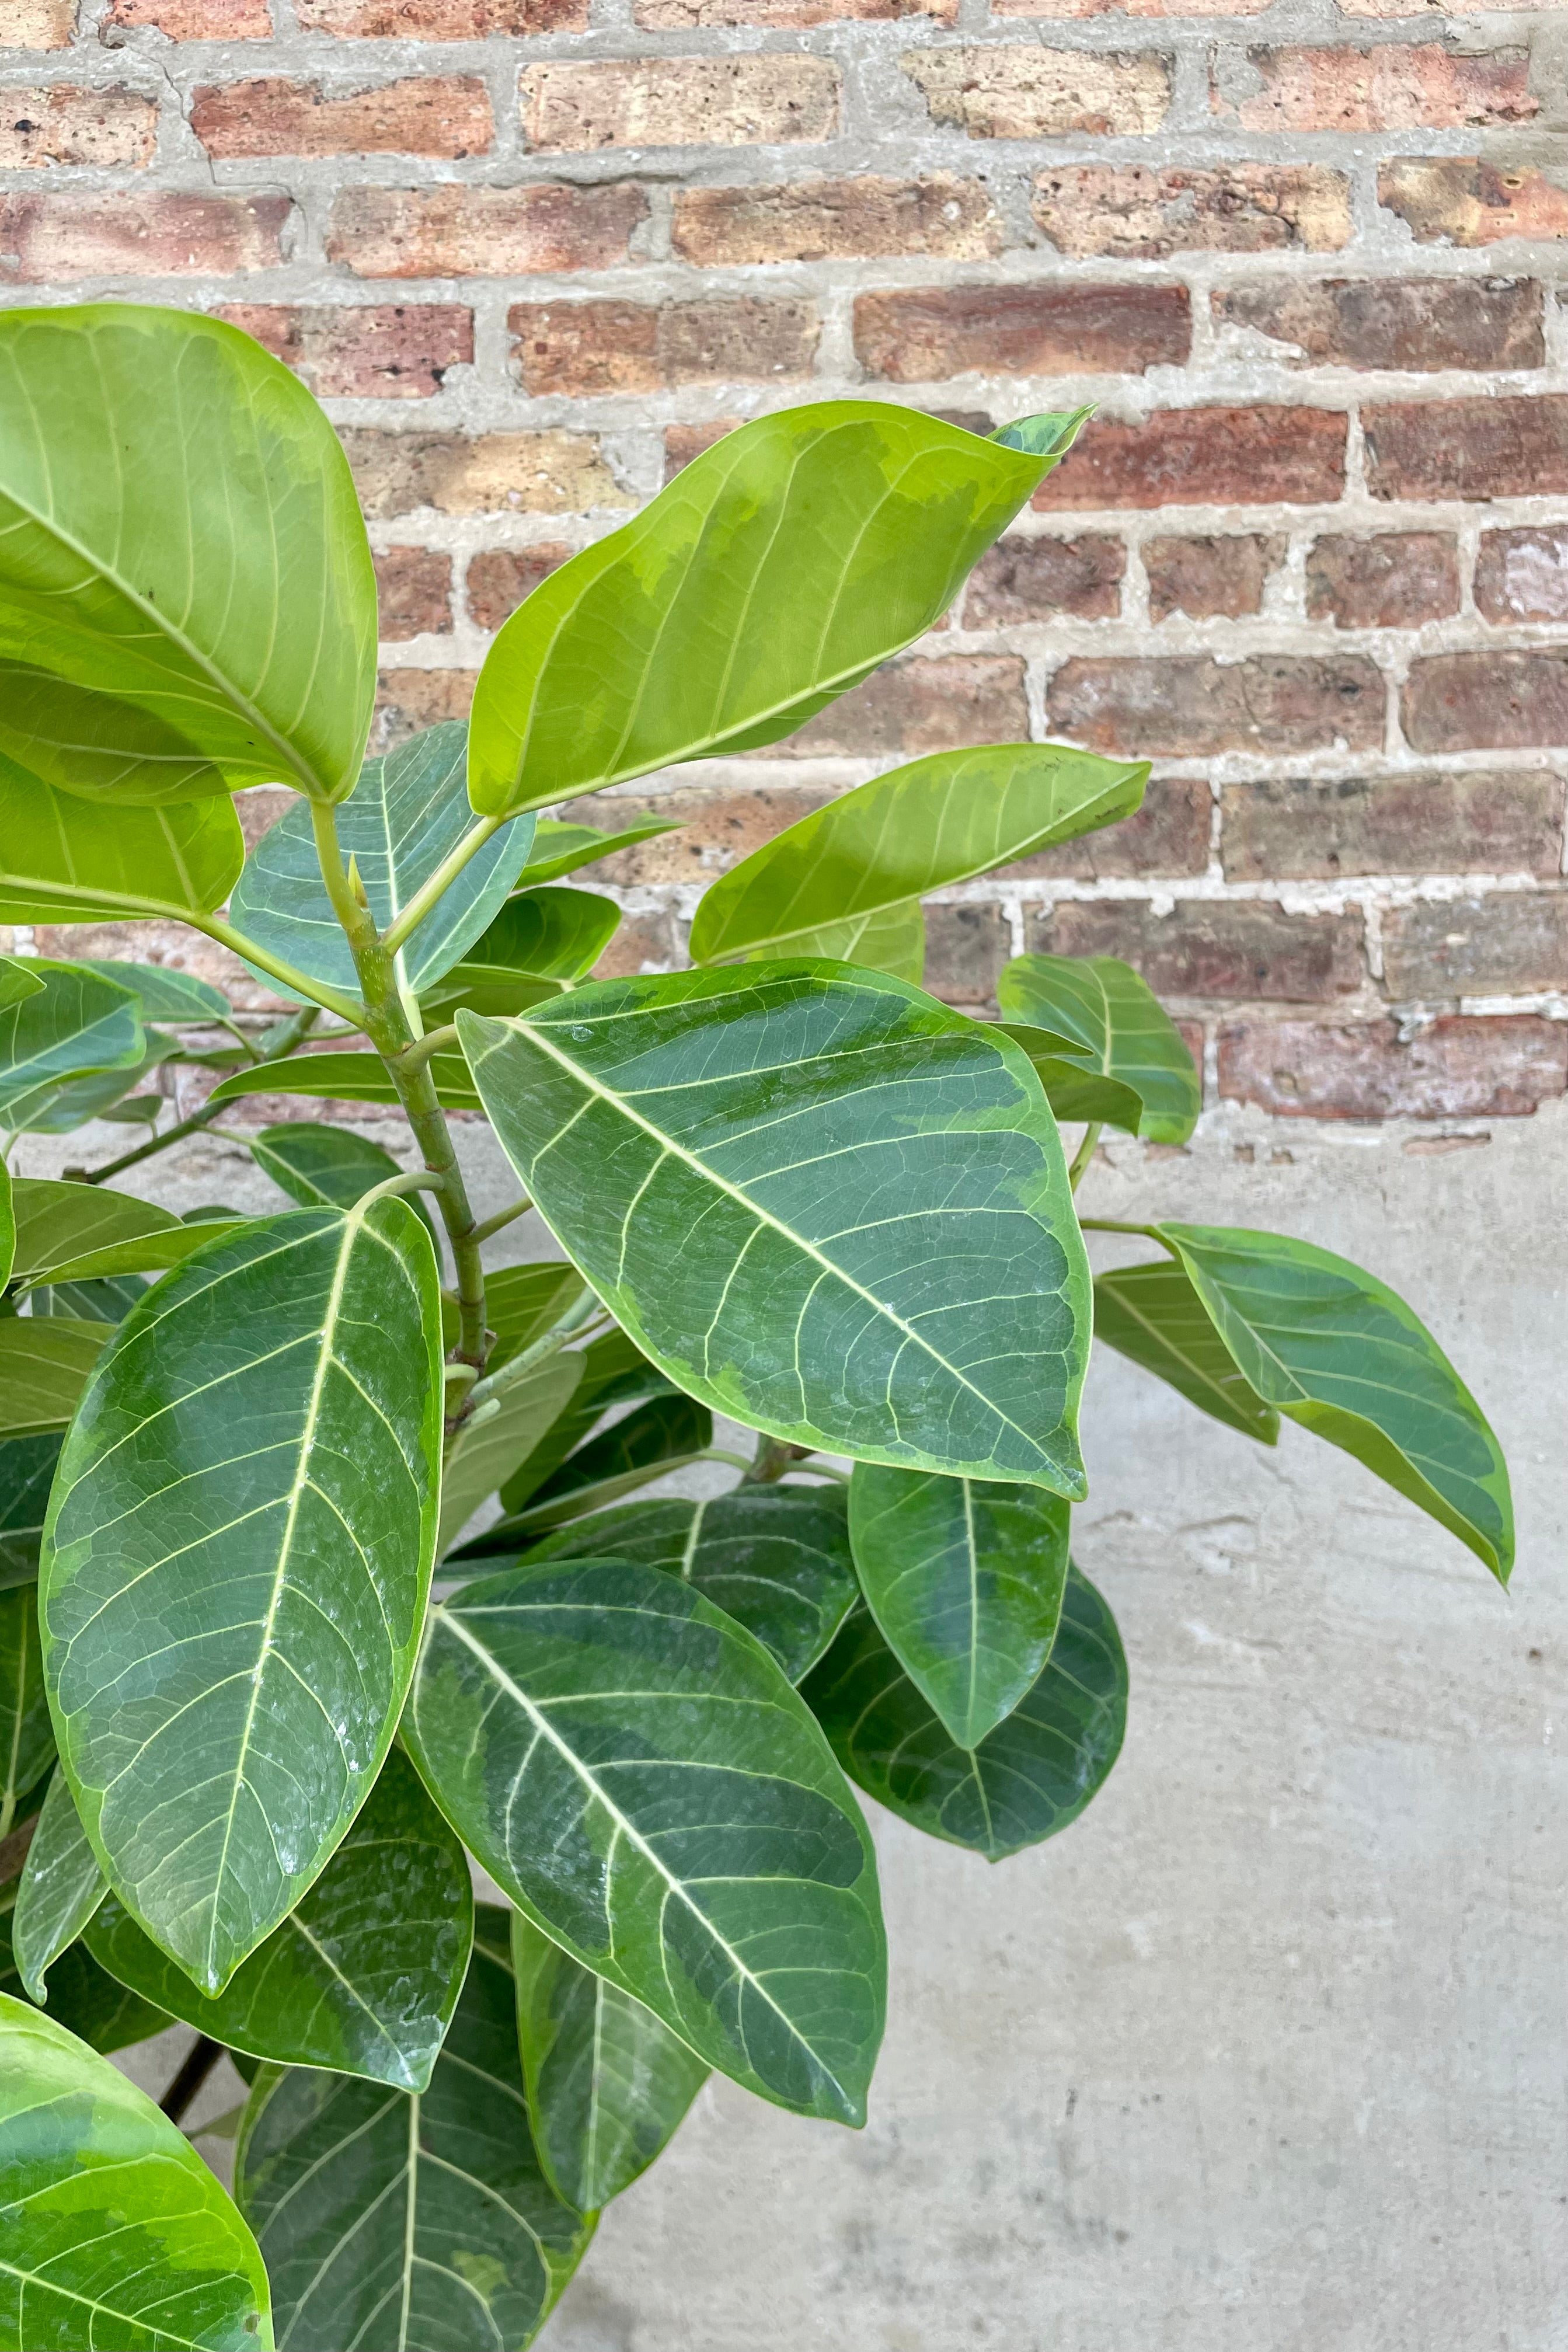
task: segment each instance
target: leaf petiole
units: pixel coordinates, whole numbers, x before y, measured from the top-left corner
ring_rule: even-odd
[[[488,816],[478,820],[417,892],[383,936],[383,943],[388,953],[394,955],[423,921],[469,861],[510,818],[506,816]]]

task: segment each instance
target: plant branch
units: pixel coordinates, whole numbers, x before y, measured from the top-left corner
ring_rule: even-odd
[[[364,1034],[363,1008],[354,999],[316,980],[243,935],[220,917],[190,913],[184,918],[190,925],[314,1004],[334,1013],[357,1034]]]
[[[437,1053],[447,1050],[457,1043],[458,1032],[454,1024],[437,1028],[416,1039],[406,1050],[404,1056],[404,1066],[408,1069],[423,1068]]]
[[[514,1202],[483,1221],[476,1227],[473,1238],[479,1243],[489,1239],[532,1207],[531,1197],[523,1196]]]
[[[71,1180],[96,1185],[163,1151],[178,1141],[214,1124],[227,1106],[211,1102],[148,1141],[93,1171],[68,1169],[66,1175]],[[309,1006],[266,1032],[253,1058],[258,1066],[283,1057],[308,1034],[319,1014],[316,1007]]]
[[[390,1177],[381,1181],[361,1196],[355,1206],[361,1213],[377,1200],[408,1195],[422,1190],[440,1192],[442,1180],[431,1171],[423,1169]]]
[[[562,1349],[599,1308],[598,1297],[586,1284],[578,1297],[545,1335],[500,1366],[495,1372],[478,1381],[468,1394],[466,1420],[522,1380],[541,1362]]]
[[[1091,1160],[1102,1129],[1102,1122],[1093,1121],[1089,1123],[1068,1169],[1069,1188],[1076,1193],[1079,1183]]]
[[[209,2075],[226,2053],[224,2044],[208,2036],[200,2035],[160,2101],[161,2111],[174,2122],[179,2122],[188,2109]]]
[[[509,818],[491,816],[479,819],[389,927],[382,941],[390,955],[394,956],[426,917],[458,874]]]

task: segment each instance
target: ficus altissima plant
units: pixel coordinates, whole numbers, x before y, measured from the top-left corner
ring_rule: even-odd
[[[1200,1083],[1179,1034],[1134,971],[1112,959],[1020,958],[991,1024],[923,993],[921,898],[1131,814],[1147,770],[1053,744],[999,744],[919,760],[831,802],[714,880],[697,908],[686,972],[593,982],[617,909],[565,878],[657,825],[602,831],[537,813],[678,762],[774,742],[927,630],[1079,429],[1082,415],[1031,416],[987,439],[889,404],[829,402],[746,425],[534,592],[494,639],[469,716],[368,761],[376,635],[373,562],[344,458],[327,418],[289,372],[227,324],[159,310],[107,306],[0,314],[0,919],[20,924],[176,918],[232,950],[300,1009],[263,1027],[205,982],[151,964],[18,958],[0,969],[0,1124],[16,1139],[114,1118],[146,1126],[133,1149],[65,1181],[5,1181],[0,1367],[0,1878],[9,1950],[0,2011],[0,2347],[478,2352],[531,2344],[610,2201],[660,2153],[710,2069],[800,2115],[860,2124],[884,2021],[885,1941],[863,1797],[994,1862],[1064,1829],[1103,1785],[1122,1740],[1127,1668],[1110,1608],[1069,1558],[1070,1507],[1086,1494],[1077,1416],[1092,1332],[1234,1432],[1271,1445],[1282,1414],[1351,1454],[1507,1579],[1512,1553],[1507,1471],[1488,1423],[1420,1320],[1376,1278],[1303,1240],[1185,1223],[1116,1224],[1145,1255],[1093,1280],[1073,1194],[1102,1124],[1169,1143],[1192,1132]],[[346,1128],[300,1120],[253,1134],[278,1209],[175,1214],[105,1184],[254,1093],[382,1103],[407,1118],[410,1167]],[[248,2080],[231,2202],[176,2126],[103,2057],[180,2019]],[[454,1108],[484,1113],[521,1188],[509,1209],[478,1220],[447,1129]],[[300,796],[247,859],[232,794],[261,782]],[[163,1125],[154,1073],[184,1063],[221,1074],[200,1111]],[[739,1474],[714,1499],[638,1492],[698,1462]],[[531,1204],[563,1255],[506,1262]],[[716,1412],[757,1433],[754,1458],[713,1446]],[[470,1856],[509,1899],[475,1906]]]

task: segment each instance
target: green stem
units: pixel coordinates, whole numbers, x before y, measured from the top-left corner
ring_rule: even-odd
[[[737,1452],[720,1447],[707,1447],[692,1458],[702,1461],[712,1461],[747,1472],[752,1467],[750,1459]]]
[[[441,1181],[426,1170],[419,1170],[385,1179],[361,1196],[354,1207],[362,1213],[377,1200],[409,1195],[421,1190],[438,1191]]]
[[[458,1034],[455,1024],[437,1028],[416,1039],[405,1055],[405,1066],[413,1069],[424,1067],[438,1052],[447,1050],[457,1043]]]
[[[1076,1193],[1079,1181],[1091,1160],[1102,1129],[1102,1122],[1094,1121],[1088,1124],[1068,1169],[1069,1188]]]
[[[813,1448],[796,1445],[760,1433],[754,1458],[745,1467],[744,1484],[773,1484],[788,1471],[810,1456]]]
[[[184,919],[193,927],[314,1004],[336,1013],[357,1034],[364,1033],[363,1008],[353,998],[310,977],[240,933],[221,918],[192,912]]]
[[[426,917],[458,874],[509,818],[490,815],[478,820],[437,869],[418,890],[399,917],[388,928],[382,942],[390,956],[395,953]]]
[[[66,1175],[71,1180],[96,1185],[156,1155],[191,1135],[209,1127],[220,1117],[226,1106],[211,1103],[136,1148],[94,1171],[68,1169]],[[265,1033],[254,1058],[258,1065],[283,1057],[307,1035],[318,1016],[317,1007],[310,1006]]]
[[[479,1381],[469,1392],[467,1403],[469,1413],[479,1411],[526,1377],[537,1365],[562,1349],[599,1308],[596,1295],[585,1285],[575,1302],[542,1338],[507,1360],[496,1371]]]
[[[532,1207],[531,1200],[528,1196],[524,1196],[485,1220],[475,1229],[474,1239],[479,1243],[487,1241]]]
[[[1150,1238],[1163,1243],[1163,1238],[1155,1226],[1141,1223],[1122,1222],[1102,1218],[1084,1217],[1079,1221],[1082,1230],[1104,1231]]]

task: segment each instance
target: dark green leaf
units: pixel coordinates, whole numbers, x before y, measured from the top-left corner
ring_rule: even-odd
[[[1152,1141],[1177,1145],[1190,1137],[1202,1107],[1201,1082],[1190,1054],[1178,1031],[1141,977],[1128,965],[1108,956],[1084,959],[1028,954],[1005,966],[996,992],[1004,1019],[1059,1033],[1076,1040],[1086,1076],[1116,1080],[1140,1097],[1143,1111],[1137,1131]],[[1059,1116],[1097,1118],[1106,1115],[1096,1109],[1066,1109],[1057,1103]]]
[[[146,1048],[134,995],[81,965],[39,960],[27,967],[44,983],[41,991],[0,1010],[0,1124],[15,1130],[29,1129],[46,1118],[63,1080],[93,1073],[141,1066]],[[0,383],[4,375],[4,346],[0,342]]]
[[[222,1103],[257,1093],[287,1093],[345,1100],[364,1100],[396,1104],[397,1091],[378,1055],[369,1052],[316,1051],[288,1057],[233,1073],[215,1088],[208,1101]],[[481,1107],[466,1061],[460,1053],[436,1053],[427,1063],[438,1098],[444,1108],[475,1109]]]
[[[0,1838],[22,1817],[18,1808],[41,1780],[53,1760],[55,1745],[44,1683],[39,1642],[37,1594],[29,1586],[0,1591]]]
[[[401,1163],[372,1139],[324,1122],[298,1120],[263,1129],[250,1142],[258,1165],[289,1197],[302,1206],[353,1207],[374,1187],[403,1172]],[[416,1195],[405,1197],[436,1244],[435,1227],[425,1201]]]
[[[70,1420],[88,1377],[113,1330],[113,1325],[69,1318],[29,1318],[0,1319],[0,1433],[7,1437],[31,1436],[63,1430]]]
[[[61,1951],[54,1962],[48,1988],[47,2011],[52,2020],[91,2049],[105,2055],[144,2041],[168,2028],[174,2021],[109,1976],[79,1941]],[[0,1992],[17,2000],[27,1999],[12,1946],[17,1884],[0,1890]],[[4,2074],[4,2041],[0,2036],[0,2075]]]
[[[96,804],[71,793],[57,792],[0,752],[0,920],[41,924],[208,914],[226,902],[245,860],[244,838],[234,804],[225,797],[155,810]]]
[[[27,1298],[31,1316],[68,1317],[85,1321],[110,1324],[121,1322],[150,1287],[146,1277],[125,1274],[112,1278],[50,1282],[31,1290]]]
[[[544,1359],[501,1394],[499,1412],[461,1435],[443,1466],[438,1556],[443,1557],[481,1505],[518,1471],[570,1405],[582,1373],[582,1356],[565,1350]]]
[[[518,1506],[523,1525],[541,1528],[597,1508],[632,1488],[691,1460],[712,1442],[712,1417],[708,1408],[679,1393],[653,1397],[586,1443],[535,1486],[526,1485],[530,1465],[507,1483],[506,1505],[526,1489],[526,1504]]]
[[[131,991],[138,1001],[143,1022],[208,1025],[227,1018],[231,1008],[227,998],[216,986],[174,968],[120,960],[84,960],[78,968],[95,972]]]
[[[482,1013],[503,1014],[517,1013],[582,979],[601,956],[618,926],[621,913],[613,900],[593,892],[546,887],[520,893],[507,901],[483,935],[447,973],[429,1000],[430,1011],[447,1020],[458,1003]]]
[[[622,829],[606,832],[587,825],[541,817],[537,822],[534,842],[521,881],[528,887],[556,881],[585,866],[671,831],[682,829],[679,824],[647,817]]]
[[[520,1568],[469,1584],[432,1614],[404,1733],[427,1782],[474,1854],[521,1909],[577,1959],[646,2004],[710,2063],[780,2105],[858,2124],[883,2023],[885,1955],[872,1848],[858,1810],[815,1724],[769,1654],[739,1626],[676,1579],[643,1566],[599,1560]]]
[[[990,437],[1000,445],[1059,460],[1072,446],[1083,425],[1094,413],[1093,403],[1071,412],[1038,413],[1008,423],[996,429]]]
[[[1163,1260],[1101,1274],[1095,1281],[1095,1337],[1169,1383],[1193,1404],[1230,1426],[1271,1446],[1278,1441],[1279,1413],[1260,1399],[1243,1375],[1180,1264]]]
[[[83,1829],[64,1774],[57,1770],[51,1777],[19,1882],[12,1922],[12,1949],[16,1969],[28,1998],[41,2006],[47,2000],[46,1977],[50,1967],[83,1931],[107,1892],[107,1885]]]
[[[179,1050],[176,1042],[155,1032],[146,1032],[146,1049],[140,1060],[122,1067],[60,1082],[38,1091],[30,1100],[25,1125],[30,1131],[49,1134],[69,1133],[95,1118],[131,1117],[134,1121],[155,1120],[163,1105],[161,1097],[142,1097],[133,1112],[125,1099]]]
[[[554,1260],[518,1265],[489,1270],[486,1276],[486,1319],[497,1337],[486,1369],[493,1371],[545,1334],[584,1291],[580,1275],[569,1262]]]
[[[999,1024],[1000,1030],[1026,1053],[1041,1081],[1053,1112],[1059,1121],[1093,1121],[1112,1125],[1136,1136],[1141,1131],[1145,1108],[1142,1096],[1122,1081],[1098,1074],[1086,1065],[1080,1047],[1048,1032],[1021,1024]]]
[[[59,1435],[50,1434],[0,1440],[0,1587],[36,1581],[41,1538],[48,1495],[60,1449]]]

